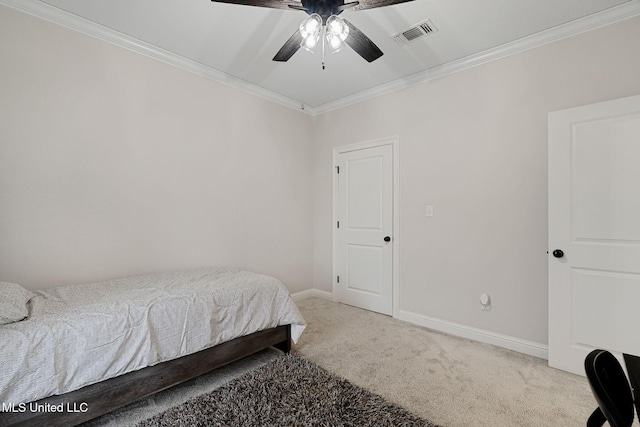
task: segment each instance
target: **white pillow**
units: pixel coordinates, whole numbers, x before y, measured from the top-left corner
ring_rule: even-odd
[[[17,284],[5,282],[0,282],[0,325],[12,323],[25,319],[28,315],[27,303],[34,295],[33,293],[25,289],[21,286]]]

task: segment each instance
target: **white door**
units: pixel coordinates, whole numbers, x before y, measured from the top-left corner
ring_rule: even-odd
[[[584,358],[594,348],[606,349],[618,355],[625,353],[640,355],[640,209],[640,96],[627,98],[549,113],[549,366],[584,375]]]
[[[334,296],[336,301],[392,316],[393,272],[393,249],[394,245],[393,226],[393,164],[393,146],[389,144],[370,148],[337,153],[336,184],[335,265],[336,275],[334,287]]]

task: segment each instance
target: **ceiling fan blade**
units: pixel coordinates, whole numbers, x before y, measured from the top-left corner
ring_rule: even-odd
[[[352,9],[353,11],[369,9],[383,7],[406,2],[415,1],[413,0],[359,0],[359,4]]]
[[[356,27],[345,19],[344,22],[349,26],[349,33],[345,41],[351,48],[368,62],[372,62],[382,56],[383,52],[363,33]]]
[[[300,1],[292,0],[212,0],[210,1],[232,4],[252,6],[270,8],[291,10],[292,8],[296,8],[302,7],[302,3]]]
[[[299,30],[296,30],[292,36],[290,37],[276,54],[273,59],[273,61],[284,62],[288,61],[299,49],[303,40],[303,38]]]
[[[335,7],[335,10],[339,12],[341,12],[349,9],[354,8],[360,4],[360,1],[352,1],[354,2],[349,2],[339,6]]]

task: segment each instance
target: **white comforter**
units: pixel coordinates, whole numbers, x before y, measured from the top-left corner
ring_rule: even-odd
[[[91,284],[67,286],[41,291],[31,300],[29,317],[21,322],[0,326],[0,402],[25,403],[52,395],[65,393],[96,382],[198,351],[259,330],[292,323],[292,338],[295,343],[304,329],[305,322],[283,284],[275,278],[230,268],[209,268],[205,269],[128,278]]]

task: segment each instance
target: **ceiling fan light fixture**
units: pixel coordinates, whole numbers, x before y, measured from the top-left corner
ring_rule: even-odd
[[[299,29],[302,36],[304,38],[316,33],[319,33],[320,28],[322,25],[322,19],[319,14],[314,13],[304,20],[300,25]]]
[[[344,43],[343,42],[340,38],[333,36],[331,36],[327,35],[327,39],[329,51],[330,53],[334,53],[340,50],[344,47]]]
[[[307,50],[313,52],[315,48],[320,37],[320,33],[322,26],[322,19],[319,15],[314,13],[302,22],[299,27],[299,31],[303,39],[300,45]]]
[[[311,35],[302,40],[301,47],[302,47],[312,53],[315,52],[315,49],[317,45],[319,37],[315,36]]]
[[[331,15],[327,20],[326,26],[328,35],[334,36],[338,37],[341,41],[345,40],[349,33],[349,28],[343,19],[336,15]]]
[[[327,20],[326,25],[326,37],[328,44],[330,52],[334,53],[340,50],[344,46],[344,42],[349,34],[349,26],[345,23],[343,19],[335,15],[331,15]]]

